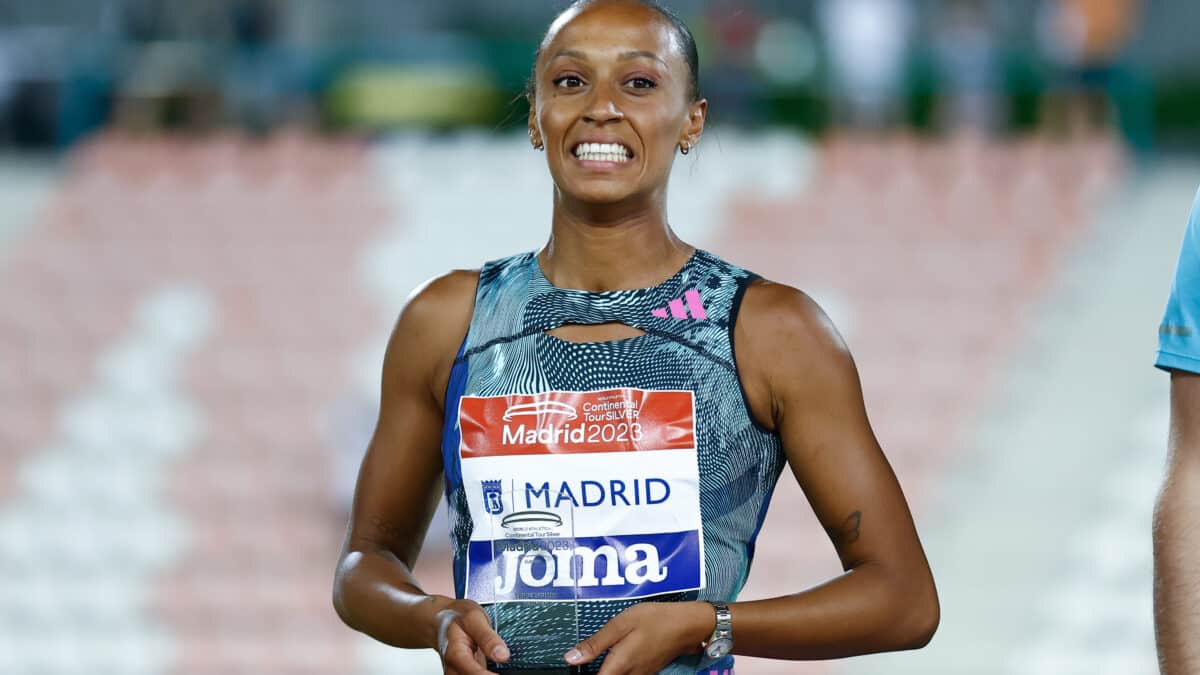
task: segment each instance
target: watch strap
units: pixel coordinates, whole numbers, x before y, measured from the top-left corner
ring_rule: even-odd
[[[709,642],[719,638],[732,638],[732,616],[727,604],[723,603],[709,601],[713,606],[716,613],[716,624],[713,632],[709,639]]]

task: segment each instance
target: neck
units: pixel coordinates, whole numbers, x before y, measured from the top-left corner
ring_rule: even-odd
[[[591,291],[602,291],[641,288],[657,285],[678,271],[695,249],[675,236],[666,220],[664,199],[658,200],[649,208],[632,208],[620,205],[593,205],[571,202],[556,193],[551,238],[537,256],[545,275],[554,286]]]

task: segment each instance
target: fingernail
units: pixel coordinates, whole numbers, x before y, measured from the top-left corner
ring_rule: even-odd
[[[565,654],[565,659],[567,662],[574,663],[579,661],[582,657],[582,653],[577,649],[572,649]]]
[[[502,645],[496,645],[492,651],[492,658],[496,661],[502,661],[508,659],[510,655],[508,649]]]

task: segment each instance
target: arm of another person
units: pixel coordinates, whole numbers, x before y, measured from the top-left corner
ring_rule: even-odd
[[[383,367],[380,416],[359,473],[352,512],[335,576],[332,601],[339,616],[348,626],[395,647],[439,649],[448,673],[486,673],[480,647],[501,661],[508,656],[502,641],[492,630],[485,612],[475,603],[425,593],[411,573],[442,490],[441,436],[443,425],[444,393],[455,354],[469,324],[478,273],[459,271],[436,279],[415,293],[401,313],[388,344]]]
[[[787,286],[763,282],[747,289],[735,334],[739,367],[755,419],[780,433],[791,470],[831,540],[847,572],[817,587],[782,597],[730,604],[736,654],[785,659],[828,659],[885,651],[919,648],[929,642],[939,622],[939,607],[933,579],[902,491],[868,423],[857,372],[848,351],[821,310],[803,293]],[[715,617],[708,603],[644,604],[628,609],[579,647],[584,662],[613,647],[601,675],[642,671],[692,650],[713,631]]]
[[[1200,573],[1200,481],[1200,375],[1180,370],[1172,372],[1171,395],[1170,451],[1167,476],[1157,502],[1153,530],[1155,579],[1154,592],[1156,631],[1161,669],[1164,675],[1189,675],[1200,673]]]
[[[1156,635],[1161,670],[1165,675],[1200,674],[1200,553],[1200,436],[1200,357],[1200,191],[1196,192],[1182,245],[1173,284],[1159,332],[1159,348],[1155,366],[1171,372],[1171,426],[1167,475],[1157,502],[1153,526],[1154,561],[1154,596]]]

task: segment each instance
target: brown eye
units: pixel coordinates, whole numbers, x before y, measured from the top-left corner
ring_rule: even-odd
[[[575,88],[583,85],[582,81],[579,77],[572,75],[564,75],[553,80],[553,84],[559,87]]]
[[[641,77],[633,78],[627,82],[636,89],[652,89],[657,87],[657,83],[647,78]]]

